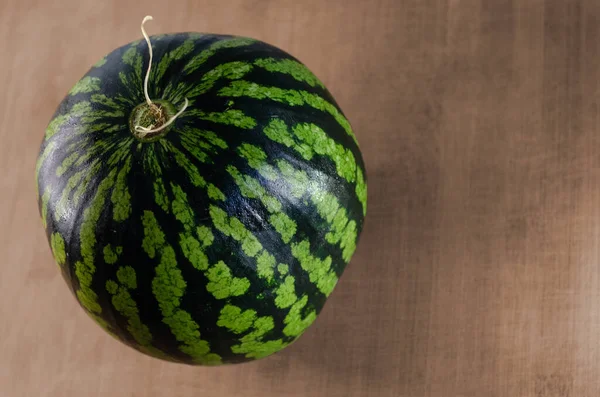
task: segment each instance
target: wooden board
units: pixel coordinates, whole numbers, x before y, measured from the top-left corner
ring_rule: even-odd
[[[599,122],[600,56],[600,3],[596,0],[331,0],[297,0],[81,1],[1,0],[0,7],[0,275],[0,397],[26,397],[299,396],[441,396],[597,396],[600,391],[600,133]],[[34,190],[34,165],[44,130],[59,101],[92,63],[117,46],[140,37],[139,22],[148,13],[156,18],[148,27],[151,33],[191,30],[247,35],[278,45],[304,61],[330,88],[355,128],[369,171],[369,214],[359,249],[319,319],[298,342],[280,354],[251,364],[218,368],[187,367],[149,359],[121,345],[98,328],[77,305],[56,270],[40,223]]]

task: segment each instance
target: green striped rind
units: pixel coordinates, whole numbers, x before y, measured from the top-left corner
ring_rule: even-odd
[[[316,109],[329,113],[340,125],[353,140],[357,142],[349,123],[336,106],[319,96],[303,90],[296,90],[282,89],[278,87],[260,85],[255,82],[243,81],[233,81],[229,86],[224,88],[219,91],[219,96],[234,97],[247,97],[257,99],[269,99],[273,101],[284,103],[291,106],[296,106],[307,105]]]
[[[179,349],[190,356],[195,363],[210,365],[221,364],[221,356],[210,352],[210,346],[207,341],[200,339],[199,327],[190,314],[180,308],[180,301],[186,288],[186,284],[177,265],[176,254],[172,247],[166,243],[165,236],[152,212],[145,210],[142,219],[144,226],[144,239],[142,245],[143,249],[151,259],[157,258],[159,263],[155,269],[156,275],[152,283],[152,289],[163,315],[163,322],[170,327],[172,333],[180,344]]]
[[[119,267],[117,274],[118,282],[111,280],[106,281],[106,289],[112,297],[111,302],[115,309],[122,315],[127,318],[128,323],[127,329],[138,344],[138,348],[148,354],[161,358],[168,359],[168,355],[153,346],[152,345],[152,335],[148,327],[141,321],[138,308],[136,303],[131,296],[130,290],[135,290],[137,286],[135,270],[129,266]]]
[[[52,138],[66,123],[82,116],[91,111],[91,106],[89,102],[83,101],[82,102],[78,102],[74,105],[69,113],[56,116],[49,124],[46,130],[45,138],[48,139]]]
[[[51,239],[50,243],[53,255],[58,265],[63,266],[66,260],[65,245],[64,239],[62,237],[59,233],[56,232],[51,235]]]
[[[104,57],[74,87],[48,126],[35,170],[40,210],[54,257],[79,300],[91,317],[109,333],[147,354],[169,360],[208,365],[244,361],[268,356],[293,342],[313,322],[354,251],[366,208],[365,172],[351,127],[321,82],[306,67],[288,55],[265,44],[245,38],[191,34],[152,36],[155,58],[149,84],[151,96],[172,102],[177,108],[187,97],[191,104],[164,138],[151,143],[139,143],[129,133],[128,118],[132,108],[144,100],[141,88],[148,59],[145,41],[134,42]]]
[[[305,82],[312,87],[318,86],[324,89],[323,83],[304,65],[296,61],[289,59],[282,59],[280,60],[272,58],[254,60],[255,65],[265,69],[270,72],[274,72],[288,74],[298,81]]]
[[[355,193],[363,208],[363,215],[366,215],[366,202],[367,196],[366,185],[362,170],[357,165],[352,151],[337,143],[332,139],[319,127],[313,124],[297,124],[293,127],[291,133],[285,122],[279,119],[272,119],[264,130],[265,135],[270,139],[293,149],[301,155],[305,160],[310,160],[316,155],[325,156],[331,160],[335,165],[338,175],[350,183],[355,183]]]
[[[127,178],[128,174],[131,169],[131,157],[128,157],[124,165],[120,170],[117,175],[115,186],[112,192],[111,199],[113,206],[113,217],[115,221],[121,222],[127,219],[131,213],[131,196],[129,192]]]
[[[77,82],[75,86],[71,90],[68,94],[73,95],[83,93],[97,92],[100,88],[100,78],[87,76]]]
[[[184,73],[191,73],[197,70],[211,57],[220,50],[246,46],[250,45],[256,42],[255,40],[248,38],[228,38],[216,41],[206,49],[200,52],[189,60],[183,69]]]
[[[83,218],[80,231],[80,249],[82,260],[75,263],[75,272],[79,281],[80,286],[76,293],[81,304],[90,312],[96,314],[102,313],[102,309],[97,300],[99,295],[91,288],[92,284],[93,276],[96,270],[95,259],[96,232],[95,227],[99,219],[107,198],[108,192],[114,183],[114,179],[116,170],[112,170],[109,174],[99,185],[95,196],[88,207],[83,211]]]

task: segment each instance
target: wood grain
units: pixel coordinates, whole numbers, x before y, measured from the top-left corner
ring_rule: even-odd
[[[331,0],[198,0],[180,1],[66,0],[62,1],[6,0],[0,1],[0,251],[0,397],[124,396],[128,397],[189,396],[412,396],[525,396],[548,397],[597,396],[600,392],[600,149],[599,118],[600,60],[600,3],[595,0]],[[278,45],[304,61],[326,83],[353,124],[363,150],[369,177],[369,214],[359,249],[319,319],[299,341],[280,354],[251,364],[210,369],[180,366],[146,358],[113,340],[90,321],[71,296],[54,266],[38,214],[33,182],[34,164],[45,127],[61,98],[90,66],[116,46],[140,37],[139,22],[145,14],[155,15],[151,33],[191,30],[247,35]]]

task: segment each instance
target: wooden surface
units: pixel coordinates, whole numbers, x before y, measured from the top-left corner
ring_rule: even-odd
[[[380,0],[328,1],[316,0],[62,1],[0,0],[0,294],[0,397],[20,397],[299,396],[444,396],[529,396],[544,397],[597,396],[600,392],[600,136],[599,114],[600,64],[600,3],[596,0]],[[146,13],[156,17],[148,29],[153,33],[189,30],[247,35],[278,45],[304,61],[326,83],[353,124],[363,150],[369,177],[369,214],[359,249],[319,319],[296,344],[279,354],[251,364],[218,368],[185,367],[149,359],[121,345],[103,332],[78,307],[56,270],[40,223],[33,184],[34,164],[45,127],[61,98],[94,62],[117,46],[140,37],[139,22]]]

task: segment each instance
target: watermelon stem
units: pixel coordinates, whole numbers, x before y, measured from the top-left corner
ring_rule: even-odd
[[[147,138],[149,134],[153,136],[158,132],[162,131],[175,121],[175,119],[181,115],[189,105],[188,99],[184,98],[185,102],[181,109],[174,115],[166,121],[163,112],[163,108],[153,103],[149,96],[148,89],[148,85],[151,69],[153,57],[153,51],[150,39],[146,31],[144,26],[147,21],[153,20],[153,16],[145,16],[141,24],[141,31],[147,43],[149,52],[149,62],[148,67],[144,81],[144,93],[147,105],[152,114],[154,121],[147,127],[139,125],[135,125],[134,129],[138,134],[138,138]]]

